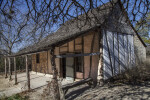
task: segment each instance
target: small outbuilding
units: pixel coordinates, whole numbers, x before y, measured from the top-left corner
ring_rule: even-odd
[[[145,59],[146,55],[145,48],[146,46],[131,24],[127,15],[120,1],[121,0],[114,0],[116,1],[109,2],[97,8],[93,9],[87,13],[90,18],[86,19],[86,15],[81,15],[74,19],[70,20],[65,23],[55,32],[49,35],[38,43],[28,47],[20,51],[16,54],[11,57],[26,55],[32,55],[32,71],[48,74],[52,74],[55,69],[53,66],[56,64],[56,68],[59,77],[75,81],[80,79],[91,78],[96,82],[101,80],[105,80],[114,76],[134,66],[136,62],[136,58]],[[137,54],[137,56],[134,55]]]

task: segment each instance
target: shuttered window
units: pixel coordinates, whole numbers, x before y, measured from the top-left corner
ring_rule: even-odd
[[[40,63],[40,55],[38,54],[36,54],[36,63]]]

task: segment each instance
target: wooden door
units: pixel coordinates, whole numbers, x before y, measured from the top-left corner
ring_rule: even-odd
[[[74,58],[72,57],[67,57],[66,60],[66,78],[73,78],[74,80]]]

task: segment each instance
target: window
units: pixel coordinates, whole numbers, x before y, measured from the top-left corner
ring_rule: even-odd
[[[83,63],[82,57],[76,57],[75,59],[76,71],[77,72],[83,72],[83,66],[82,61]]]
[[[40,55],[38,54],[36,54],[36,63],[40,63],[39,59],[40,61]]]

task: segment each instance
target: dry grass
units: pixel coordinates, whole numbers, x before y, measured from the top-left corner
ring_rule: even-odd
[[[148,81],[150,81],[150,57],[148,58],[147,59],[143,64],[140,64],[137,66],[127,70],[123,73],[117,76],[116,76],[109,80],[110,81],[114,83],[124,83],[135,84],[139,84],[144,83],[144,84]]]

